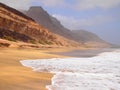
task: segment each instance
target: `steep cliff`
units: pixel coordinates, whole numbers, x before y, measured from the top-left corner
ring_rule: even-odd
[[[1,3],[0,4],[0,38],[16,41],[18,40],[21,41],[32,43],[48,44],[63,45],[61,46],[67,45],[71,45],[72,43],[72,42],[64,38],[50,32],[45,28],[41,25],[37,24],[34,20],[20,12]]]

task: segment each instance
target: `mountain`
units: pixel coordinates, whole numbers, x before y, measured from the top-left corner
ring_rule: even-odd
[[[95,34],[91,32],[84,30],[72,30],[73,34],[77,36],[78,37],[80,37],[76,39],[79,39],[77,40],[84,43],[85,42],[90,41],[93,42],[91,41],[98,42],[104,42],[105,44],[105,41],[103,40]]]
[[[35,43],[40,44],[56,45],[65,46],[72,45],[76,45],[76,43],[66,39],[60,36],[50,32],[50,31],[43,26],[44,25],[39,24],[31,18],[18,11],[17,10],[7,6],[1,3],[0,4],[0,38],[16,42],[19,41],[30,43],[37,44]],[[41,21],[44,22],[44,21],[45,20]]]
[[[31,6],[29,10],[25,12],[26,15],[32,18],[38,23],[49,29],[49,31],[50,31],[64,37],[70,39],[74,40],[74,36],[73,38],[72,35],[71,31],[67,29],[63,26],[61,24],[57,19],[49,15],[42,7],[36,6],[32,6],[32,8]]]
[[[76,41],[83,44],[90,42],[93,42],[88,44],[88,45],[92,44],[100,46],[100,45],[103,46],[107,46],[108,44],[108,43],[101,39],[96,35],[92,33],[85,31],[81,30],[83,31],[74,31],[74,30],[72,31],[66,28],[62,25],[61,24],[58,20],[50,15],[41,7],[35,6],[31,6],[29,10],[25,12],[26,15],[34,19],[35,21],[44,26],[50,31],[57,34],[62,36],[68,39]]]
[[[84,30],[72,30],[74,36],[75,34],[76,37],[78,38],[76,38],[78,42],[80,42],[85,45],[88,45],[86,44],[91,45],[95,47],[98,46],[98,47],[105,46],[111,45],[110,44],[99,37],[95,34],[91,32]]]

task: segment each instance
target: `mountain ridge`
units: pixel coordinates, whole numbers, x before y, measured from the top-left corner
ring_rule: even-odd
[[[41,24],[47,28],[48,28],[48,30],[54,33],[62,36],[68,39],[70,39],[83,44],[84,43],[92,41],[98,43],[96,42],[101,43],[102,43],[106,46],[109,44],[103,40],[96,35],[94,34],[92,34],[95,38],[93,39],[97,38],[96,41],[91,39],[92,40],[85,41],[87,40],[81,40],[87,38],[84,36],[91,35],[91,33],[92,32],[88,32],[82,35],[79,35],[74,32],[73,31],[66,28],[61,24],[59,20],[58,20],[54,17],[53,17],[46,12],[48,11],[45,11],[41,6],[40,9],[33,6],[31,7],[30,8],[28,11],[27,10],[25,14],[30,17],[34,19],[37,23]],[[42,22],[43,20],[44,22],[44,23]]]
[[[73,33],[77,35],[79,36],[77,37],[81,37],[81,40],[83,37],[83,41],[93,41],[106,42],[98,36],[92,32],[86,31],[88,30],[72,30]],[[84,35],[86,36],[81,36]]]

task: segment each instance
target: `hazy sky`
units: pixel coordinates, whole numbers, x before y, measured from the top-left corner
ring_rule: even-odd
[[[31,6],[41,6],[49,13],[53,16],[60,20],[63,25],[68,28],[72,30],[78,30],[82,29],[94,32],[95,33],[104,39],[108,41],[113,43],[118,44],[120,45],[120,0],[0,0],[0,2],[2,2],[8,5],[17,9],[23,9],[21,10],[27,9]]]

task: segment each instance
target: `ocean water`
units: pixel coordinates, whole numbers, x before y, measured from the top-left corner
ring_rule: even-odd
[[[29,67],[33,69],[33,71],[44,72],[48,72],[55,73],[51,81],[51,85],[47,85],[46,88],[49,90],[120,90],[120,50],[114,50],[116,51],[109,52],[105,52],[98,55],[98,56],[86,58],[58,58],[34,60],[24,60],[20,61],[24,66]]]

